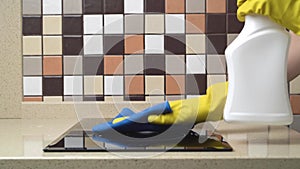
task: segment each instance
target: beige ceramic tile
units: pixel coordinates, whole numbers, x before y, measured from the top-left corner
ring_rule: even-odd
[[[239,34],[227,34],[227,45],[231,44],[231,42],[233,42],[238,35]]]
[[[24,36],[23,39],[23,55],[41,55],[42,53],[42,45],[41,36]]]
[[[186,50],[187,54],[201,54],[205,53],[205,35],[187,35],[186,38]]]
[[[60,36],[44,36],[43,41],[43,54],[46,55],[61,55],[62,53],[62,37]]]
[[[156,103],[160,103],[164,101],[165,101],[165,100],[164,96],[146,96],[146,101],[154,104]]]
[[[164,76],[146,76],[145,79],[145,93],[151,95],[160,94],[164,94]]]
[[[300,94],[300,76],[298,76],[298,77],[294,79],[294,80],[290,82],[290,93],[293,94]]]
[[[164,33],[164,15],[152,14],[154,15],[146,15],[145,18],[145,33]]]
[[[87,95],[98,95],[103,94],[103,76],[85,76],[84,79],[84,94]]]
[[[60,16],[44,16],[43,19],[43,34],[47,35],[54,34],[62,34],[62,17]]]
[[[226,82],[226,75],[208,75],[207,78],[207,86],[210,86],[217,83]]]
[[[58,103],[62,102],[62,96],[44,96],[44,102],[47,103]]]

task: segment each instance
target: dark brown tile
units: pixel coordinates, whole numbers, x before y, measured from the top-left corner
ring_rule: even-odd
[[[131,95],[129,96],[124,96],[124,101],[145,101],[145,95]]]
[[[154,54],[152,55],[145,55],[144,61],[145,65],[145,74],[148,75],[164,75],[165,73],[165,57],[164,55]]]
[[[121,35],[105,35],[104,38],[104,54],[113,55],[123,55],[124,53],[124,37]]]
[[[83,69],[84,75],[103,75],[104,73],[104,63],[103,58],[104,60],[103,56],[84,56],[83,63]]]
[[[238,20],[236,14],[229,14],[227,17],[227,27],[228,33],[240,33],[240,32],[242,29],[244,25],[244,23],[239,21]]]
[[[206,49],[207,54],[224,54],[227,44],[227,38],[226,34],[210,34],[212,35],[207,35],[206,44]]]
[[[104,12],[107,14],[123,14],[124,12],[124,0],[104,0]]]
[[[187,74],[186,77],[186,94],[191,95],[201,95],[206,94],[207,82],[207,78],[206,74]]]
[[[84,13],[87,14],[102,14],[104,10],[103,5],[104,7],[103,2],[103,0],[84,0]]]
[[[23,35],[41,35],[42,33],[42,18],[40,17],[23,17]]]
[[[43,77],[43,96],[62,96],[63,94],[63,78],[61,76],[57,77],[52,77],[48,76],[50,77]]]
[[[165,0],[145,0],[145,12],[150,13],[165,13]]]
[[[83,101],[104,101],[104,96],[100,95],[96,95],[94,96],[85,96],[83,97]]]
[[[224,14],[207,14],[206,17],[206,33],[210,34],[211,32],[211,34],[218,33],[226,33],[226,15]]]
[[[83,21],[82,16],[64,16],[63,19],[63,34],[66,35],[82,35],[83,33]]]
[[[82,36],[74,37],[70,37],[66,36],[64,37],[63,38],[63,54],[66,55],[78,55],[80,54],[83,47],[83,40]]]
[[[237,11],[237,0],[227,0],[227,13],[236,13]]]
[[[184,54],[186,53],[185,36],[186,35],[165,35],[164,45],[166,53],[169,54]]]

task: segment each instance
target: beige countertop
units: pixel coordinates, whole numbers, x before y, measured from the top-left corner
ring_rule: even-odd
[[[234,152],[169,152],[159,153],[141,152],[113,153],[109,152],[105,153],[43,153],[42,148],[55,139],[69,128],[76,123],[76,120],[66,120],[62,119],[58,120],[41,120],[1,119],[0,124],[0,169],[13,168],[41,168],[45,169],[50,168],[83,168],[87,169],[92,168],[180,168],[201,168],[205,166],[205,169],[214,168],[220,168],[224,169],[235,168],[241,168],[245,169],[252,168],[300,168],[300,133],[283,126],[260,126],[236,124],[228,124],[224,122],[215,122],[204,126],[209,126],[208,128],[216,127],[216,132],[221,133],[233,148]],[[198,128],[202,127],[199,124]]]

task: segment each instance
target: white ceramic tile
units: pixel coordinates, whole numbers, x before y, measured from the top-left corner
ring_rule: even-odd
[[[43,0],[43,14],[62,14],[62,0]]]
[[[23,91],[25,96],[36,95],[42,95],[42,77],[23,77]]]
[[[156,53],[164,53],[164,36],[162,35],[145,35],[145,53],[151,54]]]
[[[81,76],[64,76],[64,95],[82,95],[83,93],[83,88],[82,86],[83,80]]]
[[[184,33],[185,29],[185,18],[184,14],[167,14],[166,17],[166,33]]]
[[[113,14],[109,15],[105,15],[104,18],[104,33],[107,34],[123,34],[123,15],[117,14]]]
[[[125,13],[143,13],[144,9],[144,5],[143,1],[145,0],[124,0],[124,7]]]
[[[103,29],[101,28],[103,28],[102,24],[103,26],[103,19],[102,15],[84,15],[84,34],[99,34],[103,33]]]
[[[105,88],[104,93],[106,95],[123,95],[123,77],[121,76],[105,76],[104,81],[104,86]]]
[[[85,35],[84,38],[84,54],[103,54],[103,36],[101,35]]]
[[[187,74],[204,74],[206,73],[205,64],[206,66],[205,59],[205,55],[187,55],[186,58],[186,64]]]
[[[81,137],[65,137],[64,140],[64,144],[66,148],[83,148],[83,138]]]

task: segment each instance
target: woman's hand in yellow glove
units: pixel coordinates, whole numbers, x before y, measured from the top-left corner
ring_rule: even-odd
[[[238,0],[237,3],[238,7],[237,16],[240,21],[245,21],[245,16],[249,14],[258,14],[262,15],[267,16],[277,23],[299,35],[300,35],[300,0]]]
[[[207,89],[207,94],[199,97],[190,99],[174,101],[170,101],[169,104],[172,111],[173,112],[165,114],[159,115],[152,115],[148,116],[148,121],[149,123],[169,125],[173,124],[194,123],[198,123],[206,121],[212,121],[221,120],[223,116],[223,111],[226,100],[228,84],[227,81],[223,83],[219,83],[211,86]]]

